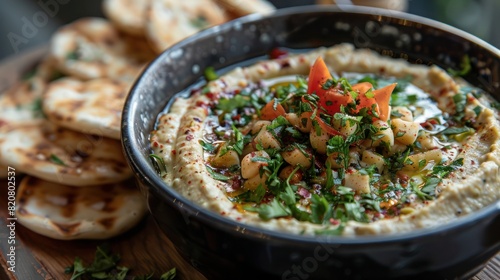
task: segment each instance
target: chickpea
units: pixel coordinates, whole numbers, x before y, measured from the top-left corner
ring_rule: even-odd
[[[226,150],[226,145],[227,144],[223,144],[218,150],[217,154],[213,157],[212,158],[210,162],[212,166],[219,168],[228,168],[234,165],[239,165],[240,163],[239,156],[237,152],[233,150]],[[225,149],[226,151],[225,153],[223,152]]]
[[[257,135],[253,141],[258,144],[261,144],[263,148],[280,148],[281,146],[280,142],[276,139],[272,133],[268,131],[264,126]]]
[[[262,128],[266,127],[271,124],[271,122],[266,120],[257,120],[253,125],[251,131],[252,134],[255,134],[261,131],[262,129]]]
[[[380,130],[374,135],[380,137],[379,139],[373,141],[371,145],[375,147],[378,146],[383,142],[387,143],[390,147],[394,145],[394,135],[392,130],[388,123],[381,120],[377,120],[372,124]]]
[[[248,179],[257,176],[259,173],[260,168],[264,166],[267,166],[267,162],[255,160],[255,158],[260,157],[270,159],[270,156],[264,151],[256,151],[248,154],[242,159],[241,164],[241,174],[243,178]]]
[[[295,168],[294,167],[289,165],[285,167],[280,171],[279,176],[282,180],[287,180],[290,176]],[[292,184],[295,184],[301,181],[303,177],[303,171],[299,169],[294,173],[289,182]]]
[[[327,143],[330,137],[329,136],[326,132],[322,131],[321,132],[319,136],[313,128],[310,133],[310,141],[311,145],[317,152],[322,154],[326,154],[327,148]]]
[[[410,145],[417,139],[419,128],[420,130],[420,124],[419,124],[415,122],[411,122],[405,121],[401,119],[393,119],[391,123],[392,127],[393,127],[394,139],[398,142],[405,145]]]
[[[311,131],[312,127],[312,122],[308,115],[306,113],[302,113],[300,116],[294,113],[286,113],[285,117],[290,123],[291,124],[296,127],[302,132],[306,133]]]
[[[247,189],[252,191],[258,188],[259,185],[261,185],[265,188],[267,188],[266,183],[268,176],[267,174],[262,174],[262,176],[259,174],[247,180],[243,183],[243,188]]]
[[[392,111],[394,111],[403,116],[399,117],[402,120],[411,122],[412,120],[413,122],[413,115],[412,111],[405,107],[399,106],[397,106],[393,108]]]
[[[312,164],[312,157],[309,152],[305,152],[305,153],[300,149],[296,147],[293,147],[293,149],[284,151],[281,154],[284,160],[288,163],[293,166],[299,165],[304,168],[309,168]]]

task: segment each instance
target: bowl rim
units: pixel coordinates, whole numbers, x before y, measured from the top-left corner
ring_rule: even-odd
[[[500,50],[483,40],[462,30],[441,22],[408,13],[377,8],[346,5],[328,6],[301,6],[279,9],[268,15],[252,14],[201,31],[171,46],[155,58],[144,70],[131,89],[126,99],[122,115],[121,134],[122,147],[127,161],[134,171],[134,175],[138,176],[159,194],[165,202],[177,208],[182,214],[188,217],[192,216],[206,224],[210,224],[225,232],[255,240],[262,239],[298,242],[318,245],[318,242],[328,244],[345,245],[382,244],[396,242],[408,242],[417,238],[431,238],[436,235],[444,235],[472,225],[492,215],[500,215],[500,200],[465,216],[458,218],[443,225],[419,229],[401,233],[359,236],[305,235],[296,234],[266,229],[236,221],[205,208],[191,201],[166,184],[149,165],[147,158],[143,156],[137,143],[129,139],[140,139],[134,130],[134,120],[137,111],[135,109],[139,100],[138,92],[141,87],[145,86],[144,77],[152,75],[164,59],[177,50],[181,49],[199,39],[215,35],[234,28],[239,25],[265,20],[269,18],[288,16],[295,14],[322,13],[351,13],[369,15],[376,15],[392,19],[408,21],[414,24],[419,24],[460,37],[469,42],[476,44],[500,58]]]

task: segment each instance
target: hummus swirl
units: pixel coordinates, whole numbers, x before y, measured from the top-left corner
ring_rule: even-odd
[[[166,183],[191,201],[238,222],[267,229],[298,234],[338,234],[347,236],[391,234],[438,226],[498,201],[500,196],[499,177],[499,129],[498,112],[493,109],[487,96],[452,77],[436,66],[412,65],[405,61],[381,56],[369,50],[355,49],[350,43],[261,62],[249,67],[238,67],[196,91],[188,98],[177,97],[168,112],[160,116],[155,130],[150,136],[152,151],[166,166],[160,175]],[[286,88],[300,92],[313,65],[321,57],[331,73],[341,76],[356,72],[358,84],[351,85],[342,78],[323,79],[319,88],[298,97],[290,91],[286,100],[295,100],[295,107],[277,98],[268,98],[255,112],[250,110],[246,123],[221,131],[223,101],[234,107],[239,102],[238,95],[247,90],[260,94]],[[409,84],[398,96],[402,99],[418,98],[417,92],[426,95],[424,105],[396,102],[394,90],[389,108],[390,115],[385,116],[382,102],[373,102],[383,87],[362,89],[367,79],[375,84],[379,76],[392,91],[397,86],[391,82],[405,81]],[[289,134],[311,135],[310,146],[295,145],[273,133],[268,139],[259,136],[284,123]],[[367,121],[365,133],[372,138],[348,142],[349,135],[360,132],[357,128]],[[350,100],[339,108],[325,96],[333,91]],[[425,115],[422,111],[432,107],[438,110],[440,117]],[[324,204],[326,195],[332,199],[351,199],[337,204]],[[284,186],[280,193],[275,192],[269,178]],[[273,176],[271,168],[278,160],[280,165],[275,171],[280,175]],[[276,79],[289,76],[302,78],[295,81]],[[280,101],[286,108],[285,112],[278,108]],[[305,161],[293,159],[305,155]],[[237,124],[236,116],[227,114]],[[269,214],[269,209],[282,210]],[[345,147],[345,153],[336,147]],[[333,83],[325,86],[326,79]],[[280,147],[285,141],[288,148]]]

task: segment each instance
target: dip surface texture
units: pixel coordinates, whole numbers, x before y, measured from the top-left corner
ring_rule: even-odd
[[[438,226],[475,211],[495,202],[500,198],[499,177],[499,127],[498,114],[487,94],[451,77],[446,71],[434,66],[412,65],[405,61],[384,57],[368,50],[358,50],[348,43],[261,62],[245,68],[238,67],[195,91],[187,98],[177,97],[167,113],[159,117],[156,129],[151,135],[151,145],[160,175],[166,183],[191,201],[238,222],[272,230],[298,234],[315,235],[329,234],[346,236],[391,234]]]

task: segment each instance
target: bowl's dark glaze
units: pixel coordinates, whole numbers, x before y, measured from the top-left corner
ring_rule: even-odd
[[[194,83],[202,76],[203,69],[209,66],[219,69],[266,54],[274,47],[301,49],[329,46],[340,42],[351,42],[357,47],[369,48],[386,55],[404,58],[414,63],[436,64],[444,68],[457,68],[465,53],[472,59],[472,70],[465,78],[470,82],[492,93],[496,99],[500,100],[500,51],[473,36],[437,22],[405,14],[369,8],[300,7],[280,11],[269,17],[253,15],[202,32],[174,46],[162,54],[147,68],[130,93],[124,109],[122,127],[122,140],[127,157],[148,200],[150,210],[161,228],[177,247],[178,251],[210,278],[253,279],[259,276],[272,275],[283,279],[338,278],[360,279],[393,278],[466,278],[477,272],[485,262],[500,250],[500,202],[439,228],[392,236],[365,237],[353,239],[334,237],[303,237],[262,230],[231,221],[191,203],[164,184],[155,172],[148,158],[150,153],[148,136],[154,125],[157,117],[172,96]]]

